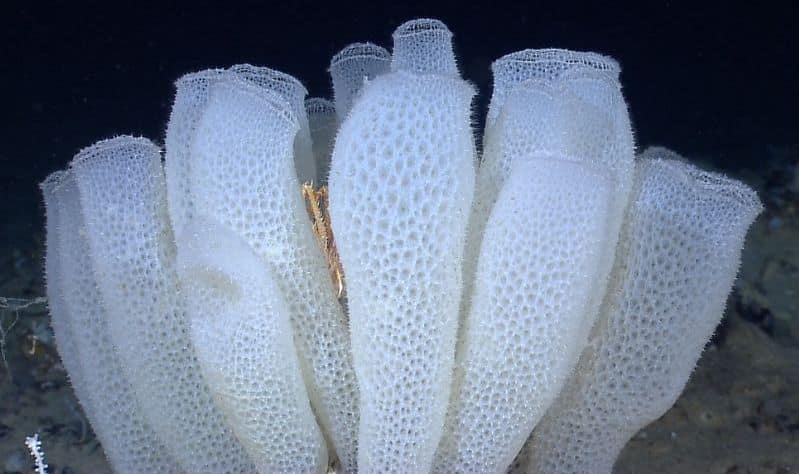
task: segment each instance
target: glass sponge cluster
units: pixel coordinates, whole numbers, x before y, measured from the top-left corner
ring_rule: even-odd
[[[608,472],[628,438],[673,405],[720,317],[737,270],[745,233],[761,208],[755,192],[737,181],[698,169],[667,149],[651,148],[637,155],[616,61],[599,54],[550,49],[519,51],[493,62],[494,88],[478,152],[471,113],[475,88],[460,76],[449,29],[438,20],[418,19],[396,28],[392,53],[369,42],[346,46],[330,63],[335,100],[310,98],[299,80],[270,68],[241,65],[189,74],[179,79],[163,151],[147,139],[123,136],[101,141],[79,152],[66,170],[55,172],[41,184],[47,211],[47,290],[58,349],[82,405],[116,472],[147,473],[338,472],[397,473]],[[311,197],[311,220],[303,195]]]

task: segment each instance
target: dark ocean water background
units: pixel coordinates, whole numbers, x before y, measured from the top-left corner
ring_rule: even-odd
[[[482,116],[491,91],[490,62],[504,54],[529,47],[559,47],[600,52],[614,57],[622,64],[622,81],[631,112],[639,147],[661,143],[691,157],[700,157],[724,168],[761,166],[773,147],[799,144],[798,37],[795,27],[799,11],[794,2],[772,3],[742,7],[733,2],[651,2],[578,4],[566,2],[461,2],[445,5],[422,2],[307,3],[293,2],[228,2],[143,2],[125,7],[114,1],[79,6],[79,2],[13,2],[0,7],[1,88],[4,108],[0,152],[0,212],[17,216],[13,234],[30,235],[41,227],[41,210],[35,185],[51,171],[66,164],[79,149],[100,139],[124,133],[143,135],[162,142],[173,93],[173,81],[186,72],[244,62],[270,66],[297,76],[315,97],[331,95],[327,67],[331,56],[349,42],[369,40],[390,48],[392,29],[407,19],[428,15],[443,20],[455,34],[454,43],[464,76],[478,86],[477,117]]]

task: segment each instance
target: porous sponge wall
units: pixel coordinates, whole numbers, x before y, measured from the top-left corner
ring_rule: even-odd
[[[745,232],[761,208],[753,191],[740,184],[716,174],[703,172],[684,162],[670,159],[674,155],[661,149],[650,149],[637,164],[635,191],[624,227],[609,290],[590,340],[574,375],[532,436],[529,473],[610,472],[617,456],[625,444],[638,430],[664,413],[679,396],[706,342],[722,315],[725,301],[736,274]]]
[[[595,54],[560,50],[525,50],[504,56],[493,63],[494,89],[485,128],[483,157],[478,173],[474,204],[470,218],[464,274],[468,294],[472,292],[471,286],[487,219],[520,152],[535,152],[543,155],[565,157],[603,167],[611,172],[615,190],[612,196],[612,209],[603,254],[592,295],[596,306],[601,297],[613,258],[613,250],[631,185],[634,153],[631,126],[618,80],[618,66],[612,59]],[[465,320],[469,310],[469,299],[463,299],[460,319]]]
[[[394,47],[392,54],[391,71],[411,71],[417,73],[427,74],[432,73],[459,77],[457,65],[452,46],[452,33],[443,22],[435,19],[415,19],[401,24],[393,33]]]
[[[196,130],[197,123],[206,105],[210,89],[226,72],[222,69],[210,69],[184,75],[175,82],[176,92],[167,128],[165,140],[165,168],[169,214],[172,231],[177,240],[181,237],[183,229],[194,216],[194,203],[190,192],[191,146]]]
[[[299,126],[294,142],[294,166],[299,182],[313,181],[317,179],[316,165],[314,160],[308,120],[305,109],[304,102],[307,93],[306,89],[299,80],[288,74],[267,67],[255,66],[248,64],[233,65],[229,70],[237,76],[258,86],[263,89],[271,90],[279,95],[287,104]]]
[[[527,49],[508,54],[496,60],[491,67],[494,77],[492,94],[487,115],[487,124],[492,124],[499,116],[507,97],[517,85],[530,80],[537,80],[550,83],[559,80],[564,74],[574,70],[592,70],[599,71],[606,75],[609,80],[617,82],[620,71],[620,67],[616,61],[609,57],[594,53],[551,48],[552,49]]]
[[[354,43],[347,46],[332,57],[329,69],[333,86],[335,108],[339,123],[344,121],[348,115],[365,82],[389,71],[391,59],[391,55],[386,49],[371,43]]]
[[[192,341],[209,387],[218,405],[261,473],[287,472],[306,473],[323,473],[327,471],[328,459],[324,439],[312,412],[293,342],[293,335],[286,303],[269,269],[242,239],[221,225],[198,218],[188,229],[187,238],[179,247],[178,267],[191,318]]]
[[[589,306],[593,277],[604,243],[613,187],[605,170],[566,160],[520,156],[509,180],[500,195],[488,222],[477,272],[472,310],[468,319],[462,355],[458,365],[445,433],[437,452],[434,472],[502,472],[525,442],[530,432],[559,391],[583,346],[582,328],[594,313]]]
[[[309,121],[309,125],[312,141],[312,145],[317,172],[317,185],[327,185],[327,181],[329,173],[331,156],[334,143],[338,128],[335,104],[326,99],[314,97],[310,98],[305,101],[305,106]]]
[[[130,381],[147,420],[187,472],[252,472],[254,468],[246,453],[224,421],[203,381],[199,365],[191,346],[189,325],[176,274],[174,244],[167,220],[166,190],[159,149],[148,140],[129,137],[120,137],[98,143],[78,154],[71,165],[80,193],[94,271],[109,312],[109,329],[114,343],[124,361],[125,374]]]
[[[330,213],[348,287],[353,354],[362,397],[359,436],[359,467],[366,472],[417,472],[429,470],[443,424],[451,377],[458,304],[461,293],[461,264],[466,222],[473,189],[474,152],[468,114],[473,89],[458,78],[431,75],[419,75],[403,71],[380,76],[368,84],[340,131],[334,151],[330,182]]]
[[[71,171],[53,173],[41,186],[47,209],[47,288],[53,327],[59,352],[81,403],[115,471],[121,473],[178,473],[182,471],[145,420],[130,383],[124,375],[124,367],[108,331],[108,314],[93,271],[88,244],[83,229],[85,225],[80,206],[78,190]]]
[[[328,274],[326,262],[313,236],[294,169],[291,145],[299,125],[291,109],[276,91],[241,79],[234,74],[216,83],[197,127],[198,132],[192,146],[191,193],[196,203],[197,214],[219,223],[243,239],[274,275],[285,299],[294,330],[294,339],[310,398],[323,429],[332,442],[345,470],[354,470],[356,465],[356,437],[358,396],[345,322]]]

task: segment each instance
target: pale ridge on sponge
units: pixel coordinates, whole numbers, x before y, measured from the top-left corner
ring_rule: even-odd
[[[107,315],[94,275],[87,241],[82,232],[84,221],[81,213],[78,191],[71,173],[58,171],[52,175],[41,185],[47,209],[48,229],[47,243],[48,291],[51,303],[54,329],[59,351],[70,374],[76,373],[79,377],[70,376],[85,412],[115,471],[121,473],[178,473],[182,471],[144,419],[129,382],[125,377],[122,363],[108,334]],[[54,269],[50,266],[57,260],[57,266],[69,278],[50,279]],[[67,340],[75,344],[69,349],[64,347]]]
[[[48,308],[51,315],[51,323],[58,352],[77,396],[86,413],[96,413],[93,403],[93,395],[89,390],[89,385],[79,357],[79,342],[73,333],[74,315],[67,305],[65,285],[68,278],[63,263],[63,249],[60,243],[66,238],[64,217],[58,201],[63,194],[59,189],[68,177],[68,172],[56,171],[48,176],[40,185],[44,200],[46,212],[46,246],[44,272],[48,302]]]
[[[624,444],[641,428],[660,416],[671,407],[684,387],[704,346],[722,315],[726,298],[736,275],[745,233],[762,208],[755,193],[745,185],[714,173],[703,172],[684,162],[660,158],[674,156],[673,152],[656,148],[647,150],[637,164],[633,196],[623,229],[609,288],[599,317],[576,371],[534,432],[529,447],[529,473],[609,473]]]
[[[470,126],[470,104],[474,91],[465,81],[452,76],[422,75],[401,71],[380,76],[368,83],[340,131],[334,151],[330,180],[330,213],[347,284],[353,352],[361,393],[361,416],[359,434],[359,468],[364,472],[428,472],[441,433],[450,389],[458,307],[461,291],[461,266],[465,229],[474,186],[474,147]]]
[[[267,266],[241,238],[222,226],[198,217],[186,234],[178,250],[178,269],[191,317],[192,340],[206,380],[217,404],[226,415],[230,425],[254,461],[260,473],[286,472],[299,473],[326,473],[328,464],[325,441],[312,413],[294,345],[292,330],[285,301]]]
[[[338,128],[335,105],[327,99],[314,97],[305,100],[305,106],[308,117],[313,149],[314,157],[316,161],[317,177],[317,184],[322,185],[326,185],[330,167],[330,161],[335,140]]]
[[[159,149],[148,140],[124,136],[100,142],[80,152],[70,165],[79,189],[93,266],[103,301],[107,302],[109,330],[147,421],[187,472],[252,472],[254,467],[218,411],[204,382],[190,339],[189,325],[176,275],[174,242],[168,223],[165,185]]]
[[[339,123],[345,120],[365,82],[389,71],[391,59],[391,55],[386,49],[371,43],[352,43],[334,55],[329,66],[329,71],[332,79],[335,108]]]
[[[345,472],[356,470],[356,439],[358,395],[344,316],[333,289],[325,260],[314,238],[293,165],[292,143],[299,126],[296,118],[280,95],[268,88],[263,88],[230,74],[215,85],[205,111],[197,126],[198,132],[192,147],[191,193],[196,199],[197,215],[224,226],[244,240],[276,279],[285,300],[294,331],[294,340],[310,399],[325,435],[331,440]]]
[[[188,224],[194,214],[194,204],[189,189],[189,182],[191,162],[190,149],[198,121],[207,103],[210,87],[226,72],[221,69],[210,69],[184,75],[175,82],[176,92],[167,127],[165,142],[165,166],[168,202],[170,220],[175,237],[179,239],[182,234],[183,227]]]
[[[508,466],[563,385],[585,342],[581,328],[590,323],[595,310],[590,307],[594,276],[593,271],[598,265],[605,244],[614,183],[606,169],[567,159],[519,155],[506,185],[500,193],[487,225],[475,282],[475,293],[456,373],[445,433],[437,452],[434,473],[478,472],[499,474]]]
[[[593,272],[592,285],[588,305],[591,311],[583,326],[578,329],[582,335],[578,338],[584,341],[593,323],[604,293],[632,183],[634,159],[627,111],[621,96],[603,89],[598,90],[592,78],[584,76],[595,71],[565,71],[564,75],[575,74],[561,82],[553,84],[530,82],[522,83],[509,95],[511,102],[503,109],[497,129],[501,134],[501,150],[494,176],[503,184],[510,174],[514,161],[538,153],[548,154],[585,163],[606,171],[611,182],[611,191],[607,197],[609,206],[606,218],[608,222],[601,240],[600,260]],[[491,163],[484,163],[486,172],[481,177],[488,176]],[[622,103],[605,100],[609,95]]]

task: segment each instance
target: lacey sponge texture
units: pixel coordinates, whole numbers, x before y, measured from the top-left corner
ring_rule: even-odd
[[[556,49],[527,49],[506,55],[493,63],[494,86],[481,138],[475,129],[474,86],[461,76],[449,28],[437,19],[416,19],[396,28],[391,51],[368,41],[347,46],[331,59],[332,98],[309,98],[301,81],[283,72],[249,63],[189,73],[178,79],[163,149],[145,138],[120,136],[91,144],[41,184],[46,210],[46,273],[48,298],[57,347],[77,396],[116,473],[609,473],[627,440],[674,405],[719,320],[736,275],[746,231],[762,209],[756,194],[745,184],[701,169],[661,146],[637,154],[617,61],[600,54]]]

